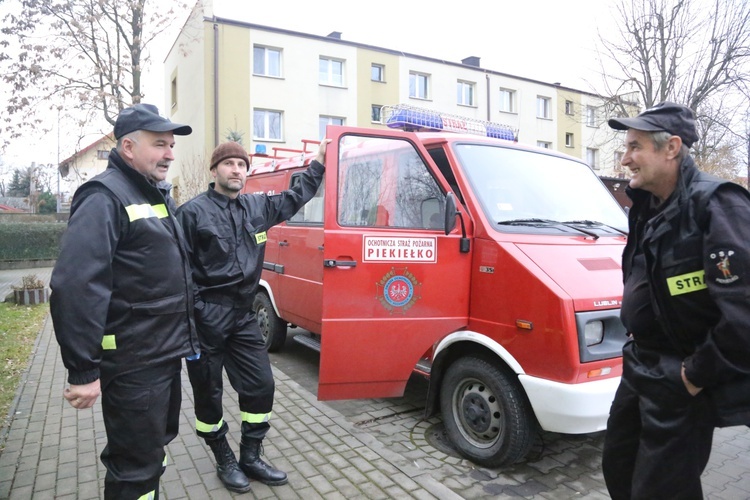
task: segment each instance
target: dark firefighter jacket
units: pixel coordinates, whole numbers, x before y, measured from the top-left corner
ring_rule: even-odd
[[[107,170],[81,186],[74,195],[68,227],[62,239],[61,250],[51,277],[51,313],[64,364],[69,371],[69,384],[81,385],[100,379],[100,367],[120,372],[144,364],[153,364],[191,355],[200,350],[193,320],[193,289],[188,258],[182,233],[173,214],[174,202],[169,196],[167,183],[155,186],[143,175],[125,163],[114,148],[110,153]]]
[[[691,157],[687,157],[682,163],[676,190],[666,202],[666,206],[648,221],[644,215],[648,212],[651,194],[639,189],[626,189],[634,203],[629,213],[630,237],[623,254],[623,272],[625,281],[629,278],[636,244],[637,224],[643,224],[642,245],[645,256],[653,307],[659,323],[674,347],[683,356],[687,379],[695,385],[713,392],[717,406],[727,408],[743,407],[743,423],[750,423],[750,391],[722,390],[736,383],[750,385],[750,223],[750,194],[741,187],[698,171]]]
[[[247,307],[255,294],[261,274],[265,250],[266,232],[272,227],[290,218],[314,196],[323,178],[324,166],[314,159],[308,168],[298,177],[299,181],[292,188],[275,195],[257,194],[241,194],[234,200],[215,191],[212,186],[206,191],[179,207],[177,213],[186,237],[193,269],[193,278],[200,298],[209,302],[224,299],[220,302],[224,304],[229,297],[237,307]]]

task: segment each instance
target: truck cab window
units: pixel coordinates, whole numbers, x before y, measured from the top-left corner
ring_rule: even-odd
[[[410,143],[401,139],[367,138],[345,136],[340,147],[338,220],[342,226],[363,226],[420,229],[435,229],[430,220],[433,215],[435,202],[425,203],[426,200],[437,200],[441,208],[445,197],[427,165]]]
[[[314,224],[319,225],[323,223],[324,211],[325,178],[323,180],[314,197],[299,210],[288,222],[291,223]],[[292,188],[300,182],[298,173],[292,177],[291,184]]]

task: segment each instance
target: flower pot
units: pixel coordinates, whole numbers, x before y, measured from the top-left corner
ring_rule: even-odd
[[[38,288],[36,289],[18,289],[14,290],[14,299],[16,304],[23,305],[34,305],[48,302],[49,296],[49,292],[47,288]]]

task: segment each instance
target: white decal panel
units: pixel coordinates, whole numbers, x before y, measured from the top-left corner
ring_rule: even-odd
[[[363,238],[363,262],[412,262],[433,263],[437,262],[437,237],[403,237],[381,236],[371,236],[365,235]]]

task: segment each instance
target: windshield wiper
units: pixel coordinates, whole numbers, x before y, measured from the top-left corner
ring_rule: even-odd
[[[526,225],[530,226],[547,225],[561,225],[575,230],[581,233],[591,237],[596,240],[600,237],[597,234],[583,229],[568,222],[562,222],[548,219],[534,218],[528,218],[526,219],[515,219],[497,222],[498,225]]]
[[[526,225],[533,226],[537,224],[558,224],[558,222],[553,220],[537,218],[526,218],[524,219],[514,219],[502,221],[498,221],[497,224],[502,225]]]
[[[628,232],[620,229],[616,227],[596,221],[586,220],[575,220],[571,221],[566,221],[565,224],[579,225],[594,226],[603,226],[619,233],[626,236],[628,235]]]

